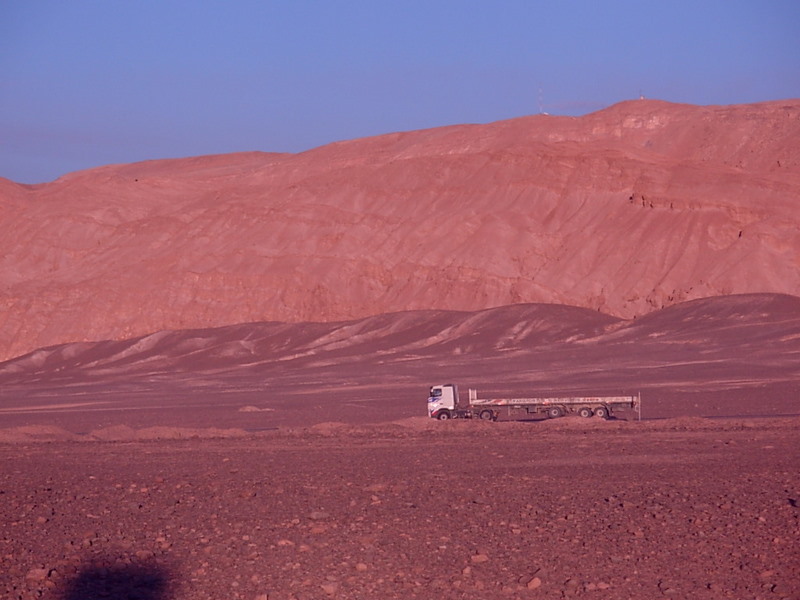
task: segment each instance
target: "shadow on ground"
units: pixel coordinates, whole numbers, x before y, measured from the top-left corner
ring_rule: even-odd
[[[60,597],[61,600],[169,600],[172,595],[172,583],[170,571],[163,565],[150,563],[142,564],[117,564],[112,561],[84,565],[67,584]]]

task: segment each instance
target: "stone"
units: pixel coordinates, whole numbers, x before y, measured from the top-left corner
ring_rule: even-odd
[[[471,562],[474,564],[478,564],[488,562],[490,559],[488,555],[481,553],[477,554],[475,554],[471,556]]]
[[[25,579],[31,581],[43,581],[47,579],[49,575],[50,570],[47,568],[33,568],[28,571],[25,576]]]
[[[530,590],[537,589],[542,586],[542,582],[541,578],[537,577],[533,577],[527,582],[526,587],[526,588]]]
[[[339,588],[339,584],[336,582],[328,582],[320,585],[322,589],[327,595],[332,596],[336,594]]]

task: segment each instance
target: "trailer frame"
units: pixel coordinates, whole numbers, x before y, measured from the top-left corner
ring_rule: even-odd
[[[632,409],[637,411],[639,420],[641,420],[641,393],[634,396],[583,396],[502,398],[478,398],[477,390],[469,389],[468,403],[464,406],[460,403],[457,386],[453,384],[432,386],[428,402],[428,413],[431,418],[445,420],[454,418],[463,419],[497,420],[505,408],[510,418],[521,410],[530,415],[544,415],[549,418],[556,418],[572,414],[586,418],[594,416],[604,419],[610,418],[615,410]]]

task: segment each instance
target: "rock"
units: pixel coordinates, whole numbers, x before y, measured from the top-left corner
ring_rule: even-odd
[[[480,554],[475,554],[471,556],[471,562],[474,564],[478,564],[487,562],[490,560],[489,556],[483,553],[478,553]]]
[[[373,483],[363,488],[366,492],[378,493],[386,491],[388,489],[388,485],[385,483]]]
[[[611,585],[606,582],[589,582],[584,585],[585,591],[590,591],[605,590],[610,589]]]
[[[542,580],[538,577],[532,577],[526,584],[526,588],[530,590],[537,589],[542,586]]]
[[[49,575],[50,571],[48,568],[33,568],[28,571],[25,576],[25,579],[31,581],[43,581],[47,579]]]
[[[339,588],[339,584],[336,582],[329,582],[327,583],[321,584],[321,588],[327,595],[332,596],[336,594]]]
[[[666,596],[676,596],[680,594],[677,588],[673,583],[665,581],[661,581],[658,583],[658,587],[662,594]]]

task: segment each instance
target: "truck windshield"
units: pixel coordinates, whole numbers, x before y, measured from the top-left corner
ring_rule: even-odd
[[[440,389],[436,389],[432,388],[430,393],[431,397],[441,397],[442,393],[442,390]]]

